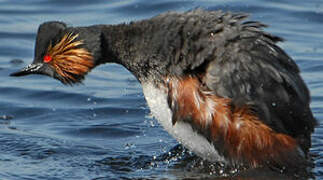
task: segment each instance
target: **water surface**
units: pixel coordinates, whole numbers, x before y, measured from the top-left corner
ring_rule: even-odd
[[[257,1],[247,0],[240,2],[224,0],[220,1],[166,0],[106,0],[75,0],[71,1],[63,0],[0,0],[0,133],[0,179],[129,179],[143,178],[150,179],[215,178],[224,173],[212,165],[198,158],[186,150],[182,149],[174,139],[168,135],[150,115],[139,84],[135,78],[122,67],[114,64],[99,66],[88,75],[83,85],[71,87],[64,86],[57,81],[47,77],[34,75],[21,78],[12,78],[7,75],[31,62],[33,57],[35,38],[38,26],[43,21],[58,20],[74,26],[84,26],[96,24],[114,24],[149,18],[163,12],[172,11],[184,11],[200,7],[205,9],[244,12],[251,14],[251,19],[258,20],[270,25],[266,30],[287,40],[279,45],[296,61],[302,71],[302,75],[309,87],[312,97],[312,110],[319,121],[323,121],[323,58],[322,34],[323,24],[323,3],[319,0],[295,1],[280,0],[276,1],[259,0]],[[319,125],[313,135],[313,147],[310,152],[315,155],[314,161],[315,167],[312,171],[317,180],[323,178],[323,128]],[[281,175],[268,172],[243,174],[246,179],[285,179]]]

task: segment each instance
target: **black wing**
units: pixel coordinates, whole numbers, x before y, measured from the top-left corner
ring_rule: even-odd
[[[285,133],[297,139],[303,150],[307,152],[311,144],[310,136],[316,123],[309,106],[310,100],[309,92],[304,82],[300,76],[298,67],[292,59],[280,48],[274,44],[282,39],[259,30],[263,25],[256,22],[244,22],[238,30],[239,36],[225,45],[227,47],[214,51],[218,55],[213,61],[208,64],[205,76],[203,80],[208,89],[212,90],[216,95],[232,99],[232,107],[249,106],[260,118],[264,123],[268,125],[275,131],[279,133]]]

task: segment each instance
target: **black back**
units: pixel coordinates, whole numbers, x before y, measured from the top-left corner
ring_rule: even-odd
[[[310,136],[316,123],[309,106],[310,100],[309,92],[299,73],[299,69],[295,63],[276,43],[283,39],[265,32],[261,29],[266,26],[258,22],[250,21],[245,22],[246,14],[223,13],[219,11],[204,11],[199,9],[183,13],[166,13],[147,20],[132,23],[128,25],[120,25],[114,29],[118,37],[112,38],[116,44],[120,44],[114,51],[120,62],[140,79],[158,79],[170,75],[181,77],[182,76],[199,74],[206,89],[218,96],[232,99],[232,108],[248,105],[259,117],[261,121],[270,126],[275,132],[288,134],[297,139],[304,151],[307,152],[311,144]]]

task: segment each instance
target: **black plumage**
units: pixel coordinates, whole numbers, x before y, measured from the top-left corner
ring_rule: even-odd
[[[303,150],[307,152],[311,144],[310,136],[316,123],[309,106],[310,101],[309,92],[299,73],[299,69],[293,60],[280,48],[276,44],[281,38],[262,31],[263,24],[251,21],[243,22],[247,15],[197,10],[184,13],[168,13],[146,20],[121,26],[120,30],[113,38],[112,42],[125,41],[129,44],[119,43],[123,45],[114,49],[116,60],[123,64],[139,78],[148,78],[140,76],[164,76],[168,75],[183,76],[188,74],[205,73],[205,77],[201,81],[218,96],[231,98],[233,106],[251,105],[253,109],[261,118],[264,122],[278,132],[285,133],[297,138],[302,145]],[[102,32],[109,35],[114,33]]]
[[[226,13],[219,11],[206,11],[199,9],[182,13],[168,12],[152,18],[127,24],[111,25],[98,25],[86,27],[67,27],[63,22],[48,22],[41,25],[38,32],[35,53],[35,58],[33,64],[37,64],[41,68],[26,69],[12,75],[24,75],[30,73],[39,73],[48,75],[61,80],[60,74],[56,73],[52,67],[43,62],[43,58],[50,43],[55,44],[67,33],[79,34],[76,40],[80,40],[84,43],[77,48],[85,48],[93,55],[93,67],[106,62],[118,63],[124,66],[137,77],[140,82],[150,81],[155,83],[157,87],[165,82],[166,77],[196,77],[202,85],[200,89],[219,97],[231,99],[230,107],[234,109],[248,106],[255,115],[265,124],[277,133],[285,134],[295,139],[306,156],[311,145],[311,134],[316,123],[309,106],[310,100],[309,92],[299,73],[299,69],[295,63],[276,43],[283,40],[281,38],[267,33],[261,29],[267,26],[259,22],[245,20],[248,15],[240,13]],[[75,75],[78,79],[67,81],[71,83],[76,83],[81,81],[87,73]]]

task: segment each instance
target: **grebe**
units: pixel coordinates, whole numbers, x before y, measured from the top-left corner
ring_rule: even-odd
[[[263,31],[264,24],[254,21],[245,21],[247,14],[216,11],[206,11],[199,9],[182,13],[168,12],[149,19],[126,24],[110,25],[97,25],[86,27],[70,27],[62,22],[46,22],[40,25],[36,39],[35,56],[33,63],[11,76],[21,76],[29,74],[43,74],[57,79],[65,84],[71,84],[80,83],[89,71],[100,64],[109,63],[117,63],[122,65],[130,71],[139,81],[143,88],[144,95],[153,115],[171,135],[187,148],[207,160],[221,162],[233,167],[244,166],[250,168],[267,167],[287,169],[305,168],[308,164],[308,153],[311,146],[311,137],[316,121],[311,112],[309,91],[299,74],[299,69],[293,60],[280,48],[276,44],[281,38]]]

